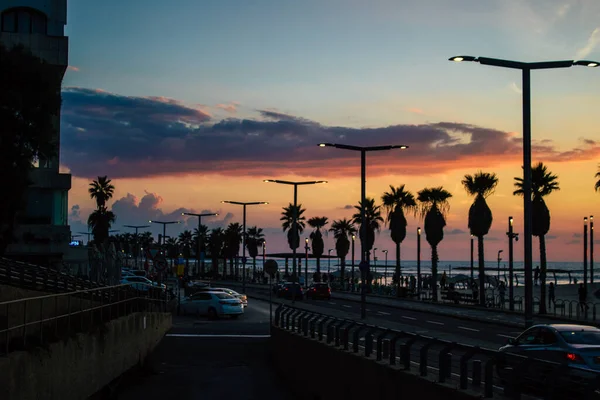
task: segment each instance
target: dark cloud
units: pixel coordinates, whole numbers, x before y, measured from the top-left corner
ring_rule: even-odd
[[[341,208],[341,209],[348,210],[353,210],[356,208],[352,205],[348,204],[349,205],[346,205],[342,207]]]
[[[465,230],[457,229],[458,228],[450,230],[446,232],[445,231],[445,235],[459,235],[468,233]]]
[[[117,219],[112,228],[121,231],[118,233],[135,232],[135,230],[124,227],[124,225],[150,225],[150,227],[139,230],[142,231],[148,230],[154,233],[155,237],[163,232],[162,225],[149,223],[150,219],[164,222],[173,221],[179,221],[179,223],[166,226],[168,236],[177,236],[184,230],[194,230],[198,224],[197,217],[180,215],[184,212],[201,213],[219,213],[219,216],[207,216],[202,218],[202,223],[210,228],[222,227],[224,228],[238,216],[230,212],[222,213],[217,210],[196,210],[185,208],[180,208],[166,213],[161,207],[163,200],[161,196],[155,193],[146,192],[141,199],[130,193],[114,202],[111,209],[115,214]],[[84,232],[88,230],[86,225],[87,215],[75,214],[71,212],[69,220],[72,232]],[[76,207],[79,212],[79,205],[74,205],[72,209]]]
[[[574,238],[581,238],[582,236],[582,234],[580,233],[575,233],[571,236]]]
[[[66,88],[63,92],[62,135],[63,162],[75,176],[91,178],[101,173],[116,178],[182,174],[199,172],[237,175],[242,171],[247,175],[262,176],[276,168],[285,168],[291,173],[306,176],[322,175],[323,164],[327,162],[328,171],[339,176],[355,174],[357,170],[356,154],[331,148],[317,148],[319,142],[339,142],[357,145],[404,144],[411,146],[409,150],[384,152],[371,156],[379,161],[368,167],[370,176],[400,172],[407,174],[440,173],[448,170],[497,163],[500,159],[520,162],[521,140],[510,133],[463,123],[445,122],[416,125],[398,125],[376,128],[356,128],[329,126],[274,110],[258,110],[259,119],[229,118],[212,122],[210,115],[198,108],[189,107],[174,99],[159,97],[144,98],[117,95],[97,90],[78,88]],[[584,148],[577,148],[560,154],[551,142],[532,145],[536,156],[542,156],[547,160],[569,160],[573,157],[591,158],[600,153],[600,147],[584,144]]]
[[[546,234],[545,239],[550,240],[556,239],[559,237],[555,235],[547,235]]]
[[[574,244],[581,244],[582,242],[581,240],[573,239],[575,240],[566,241],[565,244],[569,244],[567,245]]]
[[[69,216],[70,218],[79,219],[80,217],[80,206],[78,205],[74,205],[71,207],[71,211]]]

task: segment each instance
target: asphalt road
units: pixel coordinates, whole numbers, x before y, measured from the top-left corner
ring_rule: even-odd
[[[268,355],[269,315],[269,307],[267,303],[253,300],[243,316],[236,320],[222,319],[215,321],[193,317],[174,317],[172,329],[161,342],[153,354],[149,368],[144,372],[124,377],[115,398],[124,400],[151,399],[198,399],[209,400],[232,399],[240,400],[269,399],[294,399],[290,392],[279,384],[276,374],[271,367]]]

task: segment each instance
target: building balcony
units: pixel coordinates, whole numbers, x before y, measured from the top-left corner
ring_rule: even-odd
[[[49,225],[19,225],[15,227],[14,236],[16,241],[9,246],[6,252],[6,256],[33,255],[53,255],[66,254],[69,250],[69,245],[71,232],[69,226]]]
[[[33,168],[30,173],[30,178],[32,182],[31,187],[47,189],[68,190],[71,188],[71,174],[58,173],[56,170],[47,168]]]
[[[39,34],[26,34],[6,32],[0,32],[0,41],[8,48],[18,45],[23,45],[28,49],[36,56],[50,64],[60,66],[66,68],[68,65],[68,37],[64,36],[50,36]]]

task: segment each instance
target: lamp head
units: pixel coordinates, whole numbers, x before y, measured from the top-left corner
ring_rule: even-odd
[[[593,68],[598,67],[600,64],[599,62],[588,60],[581,60],[573,62],[573,65],[590,67]]]
[[[421,233],[421,228],[419,227],[418,226],[417,231],[417,232],[420,237]]]
[[[449,61],[459,62],[468,61],[476,61],[476,57],[470,56],[462,55],[460,56],[456,56],[449,58]]]
[[[513,224],[513,218],[511,215],[509,218],[509,225],[512,226]]]

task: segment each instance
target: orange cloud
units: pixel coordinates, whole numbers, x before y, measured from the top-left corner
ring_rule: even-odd
[[[80,68],[75,66],[69,66],[68,65],[67,70],[75,72],[79,72],[80,70]]]
[[[411,113],[422,114],[424,114],[424,111],[422,109],[413,107],[412,108],[408,108],[408,110],[407,111]]]

